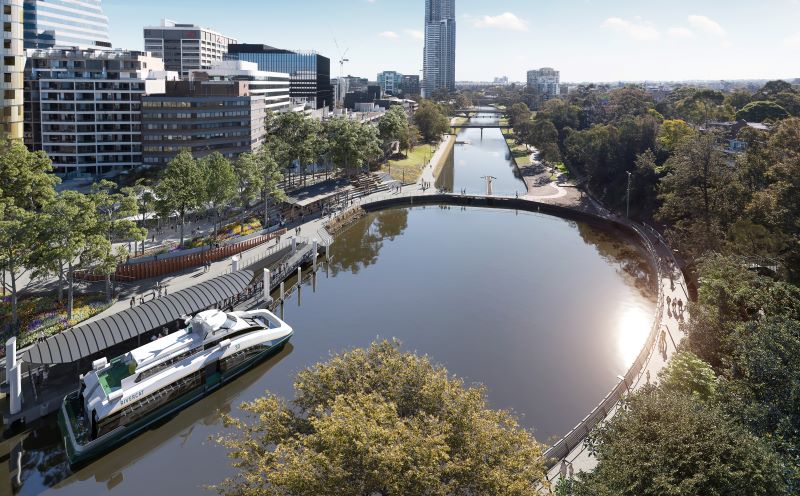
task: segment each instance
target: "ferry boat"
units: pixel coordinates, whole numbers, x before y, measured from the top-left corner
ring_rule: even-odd
[[[105,357],[95,361],[91,371],[81,378],[80,388],[64,397],[58,419],[70,466],[80,465],[127,441],[161,419],[186,407],[283,348],[293,334],[292,328],[266,309],[241,312],[205,311],[193,317],[184,328],[108,361]]]

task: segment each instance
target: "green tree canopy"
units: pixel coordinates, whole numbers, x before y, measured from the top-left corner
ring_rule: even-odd
[[[788,117],[789,113],[782,107],[776,103],[771,101],[752,101],[736,113],[736,119],[751,122],[762,122],[766,120],[778,120]]]
[[[335,164],[349,173],[356,171],[366,164],[379,158],[381,153],[380,142],[377,129],[373,126],[344,118],[335,118],[326,122],[326,131],[331,155]]]
[[[11,292],[12,320],[11,325],[15,327],[18,323],[17,307],[18,303],[18,280],[25,272],[34,268],[34,252],[32,248],[39,233],[38,228],[44,226],[39,220],[42,209],[56,196],[54,187],[60,180],[52,174],[52,165],[50,159],[42,152],[30,152],[20,140],[7,141],[3,140],[0,143],[0,266],[9,274],[10,282],[9,287],[3,289]]]
[[[414,114],[414,122],[418,128],[424,140],[428,142],[432,142],[439,139],[441,136],[449,131],[449,121],[447,116],[440,106],[429,100],[421,100],[418,108]]]
[[[204,182],[204,192],[203,196],[214,214],[214,231],[215,237],[218,230],[220,217],[225,209],[233,202],[237,192],[237,178],[233,167],[228,159],[218,152],[214,152],[202,158],[198,162]]]
[[[789,494],[786,478],[786,464],[769,446],[727,416],[716,406],[702,402],[689,395],[663,391],[651,385],[631,396],[613,418],[595,430],[588,440],[589,448],[599,462],[592,473],[579,473],[574,494],[581,496],[597,495],[664,496],[726,495],[753,496]]]
[[[185,220],[185,215],[205,202],[205,191],[206,181],[200,168],[189,150],[183,149],[167,165],[161,175],[160,180],[156,188],[158,210],[164,215],[168,216],[173,213],[178,213],[180,224],[180,244],[183,245]]]
[[[228,447],[238,474],[217,488],[224,495],[248,494],[279,495],[358,494],[365,495],[424,494],[433,495],[478,494],[535,495],[539,484],[546,481],[541,447],[526,430],[520,428],[508,412],[488,409],[483,388],[469,388],[427,358],[401,352],[397,343],[381,342],[332,357],[329,361],[299,372],[295,384],[296,398],[289,404],[274,396],[268,396],[243,405],[246,420],[226,418],[226,424],[234,428],[234,434],[220,437],[219,441]]]
[[[385,146],[394,141],[402,141],[407,136],[409,123],[407,114],[401,106],[397,105],[393,105],[389,109],[380,119],[378,123],[378,128],[381,139]]]

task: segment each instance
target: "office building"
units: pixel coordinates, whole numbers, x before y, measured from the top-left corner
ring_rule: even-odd
[[[403,75],[400,84],[399,88],[402,95],[406,96],[419,95],[420,93],[420,77],[417,75]]]
[[[265,110],[273,112],[281,112],[290,110],[291,105],[290,90],[290,76],[285,73],[277,73],[258,70],[257,63],[236,60],[218,61],[208,71],[194,71],[191,79],[197,81],[206,81],[208,85],[215,84],[223,85],[228,82],[248,82],[246,93],[251,96],[264,98]]]
[[[315,52],[296,52],[272,47],[267,45],[251,44],[230,44],[228,48],[226,59],[247,61],[257,63],[259,70],[271,72],[286,73],[290,74],[290,95],[295,102],[305,102],[313,109],[319,109],[332,106],[334,95],[330,77],[330,59]]]
[[[532,70],[527,72],[527,85],[532,91],[533,99],[531,103],[532,108],[536,109],[540,108],[542,103],[552,98],[560,96],[560,72],[550,68],[542,68],[538,70]]]
[[[24,48],[43,49],[54,47],[78,47],[84,49],[111,49],[109,34],[108,18],[104,15],[101,5],[101,0],[24,0]]]
[[[164,59],[165,70],[178,72],[184,78],[189,76],[192,71],[210,69],[215,62],[222,60],[228,49],[228,45],[238,41],[210,29],[190,24],[180,24],[164,19],[159,26],[145,27],[143,31],[145,51],[149,52],[154,56]]]
[[[0,109],[0,133],[4,138],[23,139],[24,97],[23,93],[25,56],[23,46],[23,0],[2,0],[3,11],[2,16],[4,31],[3,71],[2,88],[2,109]]]
[[[164,92],[166,79],[177,79],[177,74],[163,71],[163,61],[145,52],[116,50],[108,51],[51,48],[42,50],[28,50],[25,74],[25,142],[32,150],[44,150],[52,159],[55,172],[68,177],[101,174],[115,170],[129,169],[142,164],[141,137],[141,99],[143,95]]]
[[[423,61],[423,79],[422,96],[429,97],[437,90],[444,89],[451,91],[455,91],[455,60],[456,38],[455,0],[425,0],[425,39]]]
[[[225,80],[191,81],[167,81],[165,94],[144,96],[142,104],[142,122],[143,159],[145,164],[164,166],[182,149],[189,149],[195,157],[202,157],[217,152],[230,159],[235,159],[240,153],[253,151],[262,145],[266,137],[265,120],[267,110],[265,96],[258,88],[258,84],[250,81]]]
[[[381,89],[382,94],[396,96],[400,91],[400,86],[402,82],[403,75],[395,71],[383,71],[377,75],[377,82]]]

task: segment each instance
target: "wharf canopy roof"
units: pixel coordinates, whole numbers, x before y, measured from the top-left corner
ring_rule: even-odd
[[[33,345],[21,354],[20,360],[34,364],[57,364],[70,363],[91,356],[108,348],[169,324],[186,315],[191,315],[211,307],[239,293],[248,286],[253,278],[253,271],[242,270],[234,273],[224,275],[186,289],[120,312],[96,321],[70,329]]]
[[[353,189],[346,179],[340,178],[323,181],[314,185],[303,188],[293,193],[286,201],[289,205],[304,207],[322,201],[335,195]]]

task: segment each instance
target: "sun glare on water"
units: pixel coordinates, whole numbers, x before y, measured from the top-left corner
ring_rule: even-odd
[[[646,340],[652,323],[652,316],[643,308],[636,306],[627,306],[622,309],[618,320],[617,333],[617,346],[619,355],[625,367],[629,367],[635,360]]]

